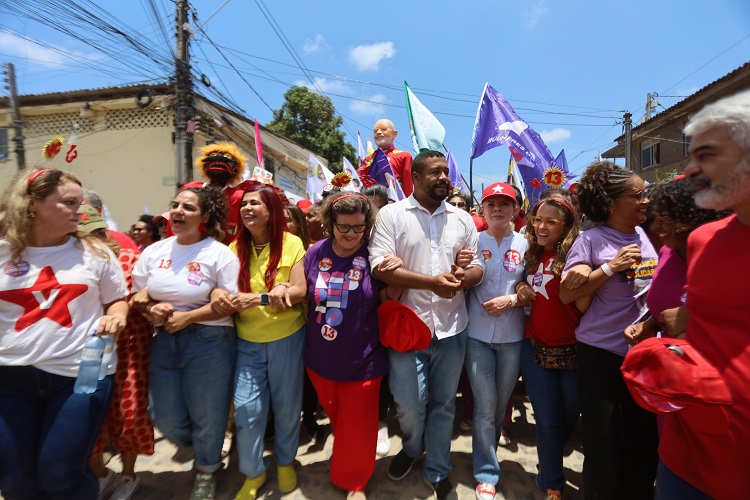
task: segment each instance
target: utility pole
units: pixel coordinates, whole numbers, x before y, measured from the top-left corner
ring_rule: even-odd
[[[17,160],[18,170],[23,170],[25,167],[25,159],[24,140],[20,112],[20,108],[17,93],[14,65],[11,63],[7,63],[7,80],[10,98],[10,104],[13,116],[13,120],[15,151]]]
[[[631,119],[633,115],[627,111],[624,115],[625,137],[625,150],[625,168],[632,171],[631,164],[632,135],[632,128],[631,130],[632,123]]]
[[[190,72],[188,42],[190,34],[185,28],[189,28],[187,12],[188,8],[187,0],[177,0],[176,26],[177,32],[177,50],[175,64],[175,99],[174,103],[175,119],[174,125],[175,129],[174,138],[176,157],[175,169],[177,185],[177,191],[183,185],[192,180],[192,135],[187,133],[187,123],[193,116],[192,80]]]

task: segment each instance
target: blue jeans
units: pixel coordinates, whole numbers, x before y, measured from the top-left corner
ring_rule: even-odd
[[[99,382],[93,394],[73,394],[74,378],[54,375],[30,366],[0,366],[0,490],[7,500],[26,499],[96,500],[98,496],[98,483],[87,463],[106,414],[112,393],[113,377],[109,375]]]
[[[501,472],[496,453],[507,404],[518,379],[521,342],[496,344],[486,343],[469,337],[467,342],[465,366],[474,395],[474,407],[472,441],[472,458],[474,479],[480,483],[498,484]]]
[[[670,500],[674,499],[689,500],[712,500],[710,496],[705,494],[678,476],[673,472],[660,460],[657,469],[656,486],[656,500]],[[738,477],[737,480],[742,480]]]
[[[268,468],[268,459],[263,457],[264,447],[264,436],[269,410],[269,401],[273,409],[275,437],[275,460],[278,465],[290,465],[295,458],[299,442],[300,419],[303,385],[303,358],[305,335],[305,325],[296,332],[282,339],[266,343],[257,343],[238,339],[235,378],[235,423],[237,430],[237,445],[240,471],[249,478],[257,477]]]
[[[451,469],[450,450],[455,410],[455,398],[466,346],[466,334],[463,332],[451,337],[439,340],[434,336],[429,346],[425,350],[401,352],[389,349],[390,387],[395,402],[402,434],[402,447],[407,456],[415,458],[426,450],[426,456],[423,465],[424,476],[431,484],[440,481],[447,477]]]
[[[537,485],[545,489],[562,490],[565,484],[563,468],[563,454],[565,445],[576,423],[580,410],[576,370],[562,370],[541,368],[534,360],[534,350],[529,339],[523,339],[521,351],[521,370],[532,405],[536,423],[536,444],[540,469],[537,479]]]
[[[153,340],[149,368],[149,404],[152,421],[167,438],[181,447],[192,448],[195,454],[195,470],[210,474],[221,467],[221,451],[228,419],[231,400],[231,384],[235,358],[235,333],[233,327],[193,324],[173,334],[160,329]]]

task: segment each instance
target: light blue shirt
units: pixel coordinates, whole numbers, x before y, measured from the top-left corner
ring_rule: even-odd
[[[482,282],[470,290],[468,301],[469,322],[467,328],[468,336],[477,340],[488,343],[508,343],[517,342],[523,339],[526,317],[522,307],[511,307],[498,316],[492,316],[483,309],[482,304],[496,297],[515,294],[515,285],[523,280],[524,266],[524,255],[528,247],[528,242],[524,235],[512,232],[498,244],[495,238],[485,231],[479,234],[477,256],[484,268],[484,274]]]

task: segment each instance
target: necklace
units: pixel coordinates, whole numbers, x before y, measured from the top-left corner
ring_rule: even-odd
[[[258,253],[259,253],[269,244],[267,243],[258,245],[257,244],[253,244],[253,246]]]

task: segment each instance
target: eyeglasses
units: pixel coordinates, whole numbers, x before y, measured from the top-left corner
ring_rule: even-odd
[[[456,202],[451,202],[449,201],[448,203],[459,208],[464,208],[466,207],[466,203],[462,201]]]
[[[648,199],[648,193],[645,189],[640,191],[636,193],[628,194],[621,195],[623,196],[635,199],[639,202],[642,202]]]
[[[336,229],[341,233],[348,233],[351,229],[357,234],[363,233],[366,228],[366,224],[351,225],[345,224],[335,224]]]
[[[529,219],[533,227],[543,224],[544,222],[547,227],[552,227],[565,223],[559,219],[551,218],[544,218],[537,216],[533,216]]]

